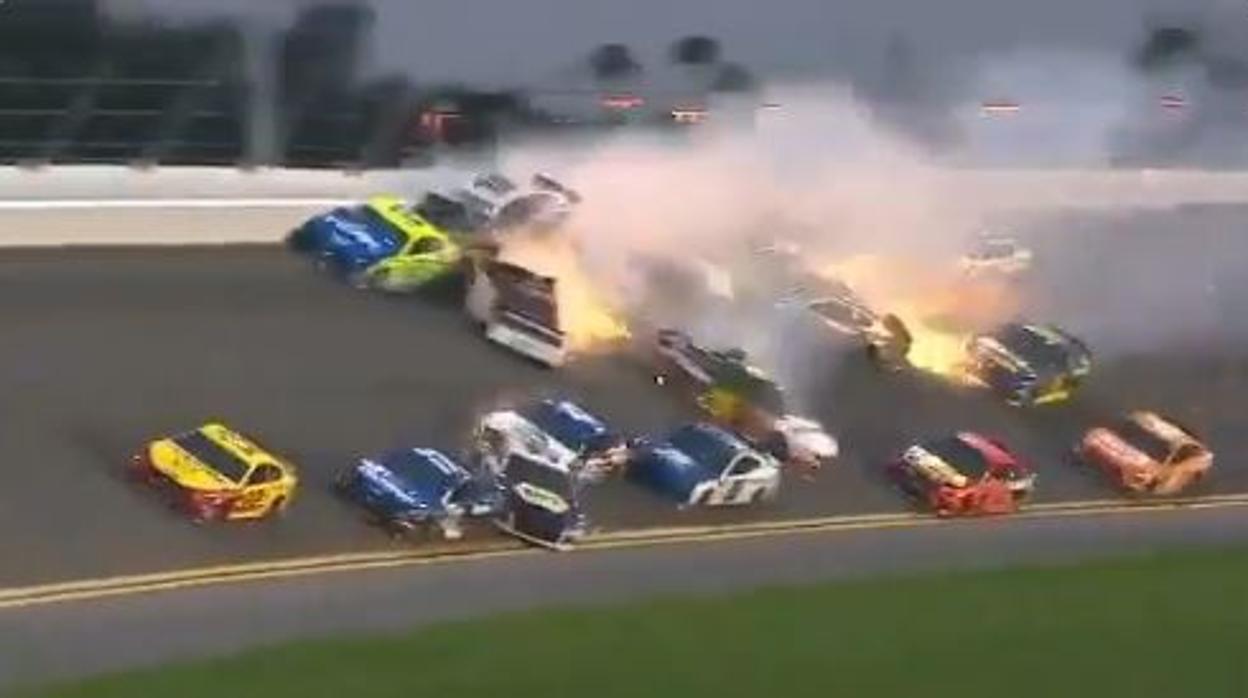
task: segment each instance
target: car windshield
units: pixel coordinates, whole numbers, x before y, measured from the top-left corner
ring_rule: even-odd
[[[992,259],[1009,257],[1013,255],[1016,249],[1015,245],[1007,241],[999,240],[982,240],[977,243],[971,253],[973,257]]]
[[[872,313],[862,307],[842,299],[833,298],[817,301],[810,305],[811,311],[822,317],[839,324],[862,329],[870,327],[875,319]]]
[[[923,444],[923,448],[932,453],[964,475],[972,479],[981,477],[987,470],[987,463],[983,455],[976,449],[957,437],[949,437]]]
[[[669,437],[669,444],[696,462],[715,471],[722,471],[740,449],[727,434],[703,425],[696,425],[679,429]]]
[[[407,450],[389,453],[381,459],[381,463],[391,472],[404,490],[443,493],[456,487],[467,478],[466,472],[440,453],[423,450]]]
[[[442,195],[428,192],[414,208],[414,212],[436,227],[444,231],[466,233],[474,232],[480,228],[483,223],[482,217],[473,213],[463,203]]]
[[[551,492],[571,502],[575,495],[572,478],[569,473],[549,466],[537,461],[517,455],[513,455],[508,460],[505,473],[507,481],[512,484],[527,483],[532,486]]]
[[[1171,450],[1170,446],[1167,442],[1151,432],[1145,429],[1132,420],[1123,419],[1112,429],[1117,436],[1134,448],[1144,453],[1157,462],[1165,462],[1169,455]]]
[[[1033,328],[1021,325],[1009,325],[997,334],[996,338],[1011,351],[1030,363],[1040,363],[1046,365],[1063,365],[1066,361],[1068,351],[1065,342],[1054,342]]]
[[[606,441],[610,438],[603,424],[596,418],[572,403],[559,403],[544,401],[524,409],[523,416],[534,425],[573,451],[585,450],[590,451],[607,446]]]
[[[177,437],[173,440],[176,445],[197,460],[233,482],[240,483],[244,480],[250,468],[248,463],[208,437],[200,431],[192,431]]]
[[[402,247],[406,240],[406,236],[374,209],[366,204],[348,209],[348,219],[354,222],[362,224],[365,228],[353,230],[354,236],[369,247],[373,251],[383,256],[395,253]]]

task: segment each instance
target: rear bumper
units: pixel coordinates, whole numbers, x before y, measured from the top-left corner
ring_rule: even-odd
[[[556,367],[564,365],[567,359],[567,353],[566,346],[562,343],[548,342],[518,330],[500,322],[493,322],[488,325],[486,332],[487,339],[520,354],[535,360],[547,366]]]

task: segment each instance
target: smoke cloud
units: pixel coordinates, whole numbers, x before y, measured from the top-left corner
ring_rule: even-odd
[[[691,270],[700,258],[731,266],[752,256],[751,246],[762,240],[791,240],[801,244],[803,261],[812,269],[833,269],[881,310],[908,310],[962,316],[962,332],[1020,318],[1063,325],[1091,340],[1101,357],[1163,350],[1177,342],[1214,337],[1227,302],[1206,289],[1216,282],[1227,288],[1233,268],[1193,259],[1181,283],[1158,284],[1170,275],[1179,248],[1168,212],[1143,213],[1152,232],[1132,238],[1126,224],[1106,224],[1104,214],[1071,213],[1061,201],[1019,210],[1013,202],[1028,200],[1028,191],[984,193],[969,187],[962,164],[1052,165],[1058,145],[1066,147],[1060,165],[1095,168],[1107,165],[1122,118],[1138,104],[1144,85],[1112,61],[1072,82],[1068,95],[1041,92],[1048,70],[1067,68],[1080,57],[1022,53],[984,73],[983,81],[1000,80],[1054,99],[1032,121],[983,123],[979,115],[962,123],[965,143],[975,144],[982,128],[1020,128],[1019,136],[992,141],[1003,157],[977,160],[968,146],[957,158],[929,148],[883,118],[846,86],[788,86],[769,94],[783,108],[736,119],[726,106],[721,123],[682,137],[632,134],[592,142],[516,144],[499,161],[500,170],[516,173],[546,171],[577,188],[586,199],[570,230],[585,272],[605,299],[636,317],[687,329],[706,342],[745,348],[757,362],[783,379],[799,408],[818,398],[806,392],[834,354],[793,312],[766,305],[704,303],[683,292],[656,291],[641,260],[668,260]],[[1002,223],[1037,250],[1038,266],[1026,284],[964,284],[954,264],[974,234]],[[1239,246],[1238,259],[1248,258],[1248,243],[1223,242],[1217,249]],[[742,277],[737,282],[760,283],[757,263]]]

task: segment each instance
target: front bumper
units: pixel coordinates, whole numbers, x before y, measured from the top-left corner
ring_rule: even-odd
[[[155,490],[177,511],[198,523],[228,519],[231,502],[226,499],[206,499],[205,494],[183,487],[156,468],[145,452],[133,456],[130,468],[130,475],[134,480]]]

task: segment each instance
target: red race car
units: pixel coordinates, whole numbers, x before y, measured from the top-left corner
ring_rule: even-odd
[[[907,496],[941,516],[980,516],[1014,513],[1020,502],[1034,490],[1035,477],[1021,459],[999,440],[971,432],[960,432],[952,436],[925,441],[911,446],[886,467],[889,477]]]
[[[1212,467],[1214,454],[1189,430],[1153,412],[1138,411],[1130,414],[1112,426],[1094,428],[1088,431],[1076,446],[1076,456],[1083,462],[1097,467],[1124,489],[1137,494],[1174,495],[1205,476]]]

